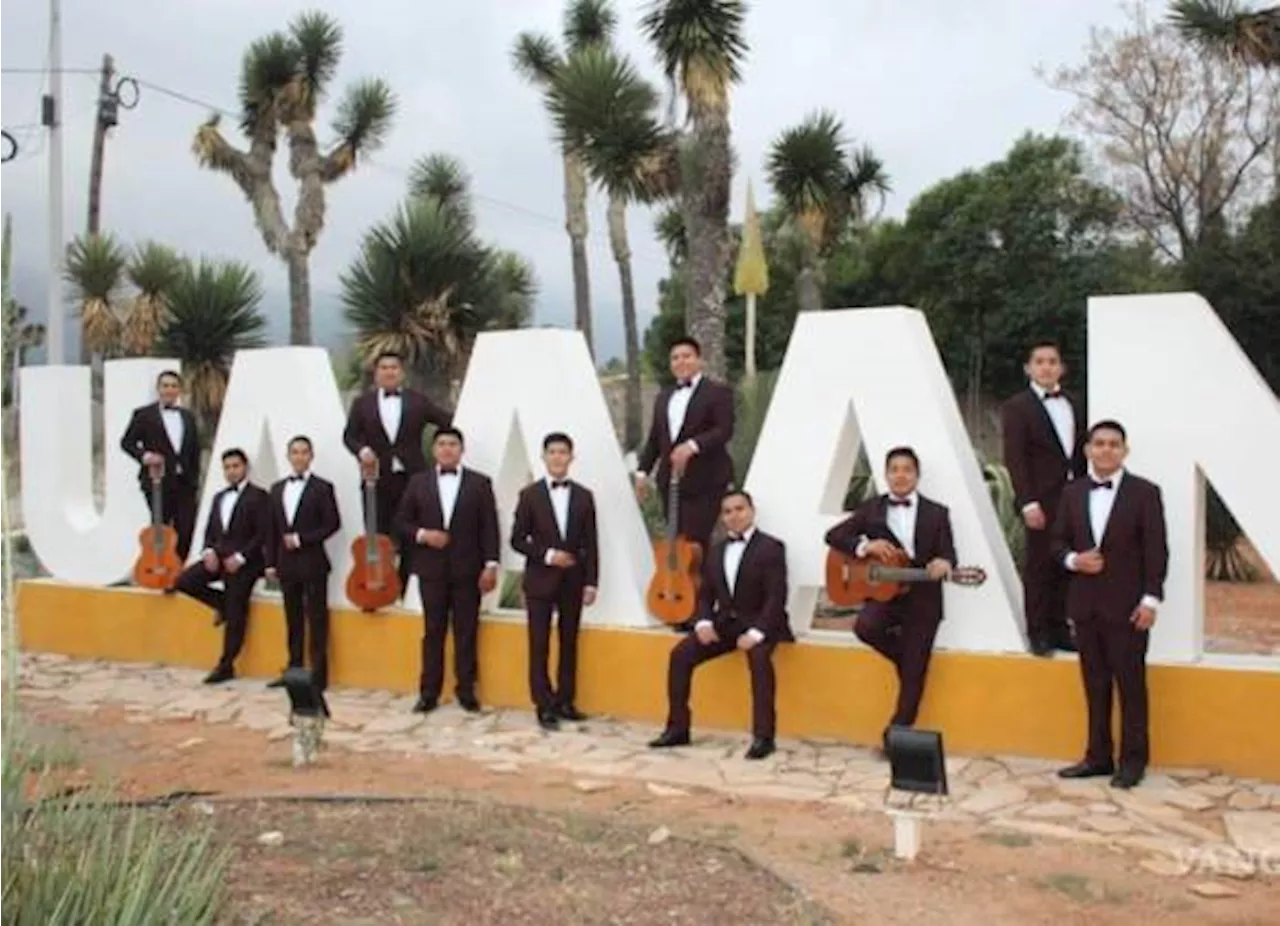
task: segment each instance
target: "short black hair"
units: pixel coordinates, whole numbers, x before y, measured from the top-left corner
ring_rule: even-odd
[[[736,497],[740,497],[744,499],[750,507],[754,508],[754,501],[752,496],[745,490],[740,488],[732,487],[723,493],[720,500],[722,505],[726,500]]]
[[[308,436],[299,434],[294,436],[288,441],[287,448],[291,449],[295,443],[300,443],[304,444],[310,452],[313,450],[312,442]]]
[[[180,373],[175,370],[168,369],[159,373],[156,379],[156,385],[159,386],[166,377],[171,377],[177,380],[180,387],[183,383],[183,379]]]
[[[1127,443],[1127,434],[1125,428],[1117,421],[1113,419],[1104,419],[1095,423],[1089,428],[1088,435],[1088,440],[1092,441],[1096,432],[1103,430],[1108,430],[1116,432],[1120,435],[1122,441]]]
[[[703,353],[700,343],[694,338],[690,336],[683,336],[672,341],[667,348],[669,352],[680,346],[689,346],[699,357]]]
[[[1030,343],[1025,355],[1028,363],[1038,349],[1050,349],[1054,350],[1060,361],[1063,356],[1061,345],[1056,341],[1051,339],[1043,338]]]
[[[222,453],[221,458],[223,462],[233,458],[237,458],[247,466],[249,461],[246,454],[241,448],[230,448]]]
[[[433,437],[433,445],[440,437],[453,437],[457,439],[459,443],[465,445],[465,440],[462,431],[453,425],[440,427],[437,429]]]
[[[393,359],[403,367],[403,358],[401,354],[393,350],[385,350],[378,353],[374,359],[374,364],[375,369],[384,359]]]
[[[544,438],[542,444],[544,451],[554,444],[563,444],[572,452],[574,448],[574,442],[567,433],[556,431],[547,434]]]
[[[886,454],[885,459],[886,470],[894,458],[901,457],[911,460],[918,474],[921,468],[919,458],[912,447],[903,445],[891,448]]]

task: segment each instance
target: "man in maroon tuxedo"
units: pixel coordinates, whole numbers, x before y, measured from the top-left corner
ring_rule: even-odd
[[[206,527],[200,559],[185,569],[176,582],[176,589],[216,611],[216,623],[224,624],[224,645],[219,663],[203,681],[207,684],[217,684],[235,678],[234,663],[242,647],[246,631],[252,590],[265,569],[265,548],[272,524],[269,493],[250,482],[248,460],[243,450],[232,448],[223,453],[221,457],[226,486],[215,495]],[[220,580],[225,588],[220,591],[210,586]]]
[[[853,630],[859,639],[893,663],[899,679],[898,700],[888,726],[911,726],[916,722],[937,631],[943,618],[943,596],[940,582],[948,577],[957,562],[948,508],[917,492],[921,464],[912,447],[893,447],[886,455],[885,472],[889,492],[864,502],[849,517],[829,530],[824,542],[834,549],[847,554],[884,560],[896,549],[906,551],[913,566],[926,568],[934,582],[912,584],[906,594],[889,602],[866,602],[858,616]],[[887,727],[881,740],[887,740]]]
[[[577,637],[582,609],[595,601],[598,582],[598,551],[596,513],[592,491],[567,478],[573,455],[573,441],[566,433],[554,432],[543,439],[543,459],[548,475],[523,489],[518,499],[511,537],[512,548],[526,557],[523,584],[528,622],[530,690],[539,723],[544,729],[557,729],[560,719],[575,721],[587,719],[575,706]],[[558,614],[559,657],[556,689],[552,689],[548,674],[549,642],[553,610]]]
[[[358,460],[365,475],[371,474],[376,463],[377,477],[375,496],[378,531],[389,536],[401,551],[411,547],[413,541],[395,534],[394,520],[410,476],[428,469],[423,444],[425,429],[429,423],[442,428],[452,423],[452,413],[436,404],[424,394],[403,386],[404,374],[402,358],[396,352],[386,351],[376,357],[374,371],[375,387],[355,399],[352,403],[343,436],[345,446]],[[402,590],[409,573],[409,557],[401,553],[399,568]]]
[[[1002,407],[1003,457],[1012,481],[1025,528],[1026,543],[1023,570],[1024,609],[1029,647],[1036,656],[1051,657],[1055,649],[1074,650],[1066,617],[1066,574],[1059,559],[1053,556],[1051,533],[1064,487],[1072,480],[1085,474],[1083,408],[1078,399],[1060,387],[1065,369],[1058,344],[1044,340],[1032,345],[1024,369],[1029,379],[1029,386],[1008,399]]]
[[[1074,481],[1064,492],[1053,531],[1054,552],[1070,574],[1066,609],[1074,624],[1088,710],[1088,745],[1084,760],[1058,772],[1064,778],[1111,776],[1111,785],[1128,790],[1142,781],[1149,758],[1148,709],[1145,669],[1150,630],[1161,602],[1168,563],[1165,515],[1159,487],[1122,467],[1128,452],[1126,431],[1118,422],[1106,419],[1091,426],[1088,435],[1089,478]],[[1114,756],[1111,725],[1113,685],[1119,689],[1122,737],[1118,767]]]
[[[746,492],[730,490],[721,501],[721,520],[727,532],[725,538],[713,545],[704,561],[695,629],[672,649],[668,673],[669,714],[664,731],[648,745],[656,750],[690,744],[691,715],[689,704],[692,677],[696,666],[739,649],[745,653],[751,679],[753,740],[744,758],[760,760],[775,752],[775,677],[772,655],[777,643],[794,641],[787,613],[787,567],[784,543],[756,528],[753,500]]]
[[[670,369],[677,382],[662,389],[656,398],[648,437],[640,453],[635,478],[637,497],[643,502],[648,492],[650,475],[656,479],[666,512],[674,477],[678,477],[678,533],[707,550],[719,513],[721,496],[734,480],[734,466],[729,450],[735,423],[734,393],[729,386],[704,377],[700,344],[695,339],[687,337],[676,340],[669,350]],[[689,630],[686,625],[676,630]]]
[[[194,415],[180,404],[183,380],[177,371],[163,371],[157,378],[157,402],[136,408],[121,440],[122,451],[139,462],[139,484],[149,510],[152,503],[153,471],[161,472],[161,516],[163,523],[173,526],[177,534],[177,554],[184,563],[189,552],[197,515],[200,477],[200,451],[198,430]]]
[[[270,491],[271,528],[265,548],[266,576],[279,581],[286,615],[289,668],[302,668],[305,654],[309,649],[313,686],[322,694],[327,687],[329,614],[327,599],[327,580],[332,568],[323,544],[340,529],[340,517],[333,484],[310,472],[314,452],[309,438],[299,435],[290,440],[287,451],[292,473],[274,484]],[[282,678],[271,683],[271,687],[284,687]]]
[[[443,685],[445,640],[451,621],[454,631],[456,690],[458,704],[469,713],[481,710],[475,689],[478,673],[477,640],[481,597],[496,588],[499,574],[499,530],[494,493],[489,477],[461,465],[464,446],[463,434],[452,426],[438,429],[433,442],[434,468],[411,476],[395,520],[397,528],[406,541],[412,539],[411,566],[419,581],[425,621],[419,698],[412,710],[425,713],[436,709]]]

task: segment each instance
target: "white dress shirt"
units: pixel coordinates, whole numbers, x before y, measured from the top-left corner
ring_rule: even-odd
[[[918,492],[914,491],[905,497],[908,505],[896,505],[886,502],[886,523],[891,532],[912,559],[915,559],[915,538],[917,515],[919,507],[919,499]],[[859,540],[855,553],[859,557],[865,557],[870,539],[864,535]],[[889,500],[902,500],[890,493]]]
[[[283,503],[287,524],[292,527],[295,520],[302,495],[310,476],[309,471],[301,474],[293,474],[286,481],[283,492]],[[293,477],[302,476],[300,480]]]
[[[691,378],[689,387],[674,389],[669,400],[667,408],[667,417],[670,440],[674,444],[677,440],[682,429],[693,394],[701,382],[702,374],[700,373]]]
[[[394,443],[399,433],[403,410],[403,393],[396,395],[388,395],[385,390],[379,389],[377,396],[378,411],[380,420],[389,442]],[[405,469],[398,457],[392,457],[392,472],[401,472]]]
[[[567,484],[553,488],[552,483],[557,480],[548,475],[545,480],[560,538],[563,542],[567,538],[570,496],[570,489],[566,480],[562,480]],[[559,548],[552,548],[546,552],[544,561],[549,565]]]
[[[224,532],[228,530],[237,504],[242,493],[244,486],[243,482],[238,484],[230,485],[223,491],[219,500],[218,516]],[[232,557],[242,565],[246,562],[244,555],[238,552]],[[212,548],[207,548],[203,553],[214,552]]]
[[[734,594],[741,565],[746,550],[755,532],[755,527],[753,526],[745,531],[740,539],[727,541],[725,545],[722,567],[730,595]],[[744,631],[758,643],[765,639],[765,634],[756,628],[750,628]],[[704,626],[712,626],[712,621],[703,618],[695,624],[695,629]]]
[[[1074,452],[1076,427],[1072,405],[1059,386],[1057,398],[1046,399],[1047,390],[1032,381],[1028,384],[1034,395],[1044,406],[1053,426],[1056,435],[1066,457],[1069,462]],[[1041,507],[1037,501],[1033,501],[1023,506],[1022,511],[1025,513]],[[1069,469],[1067,475],[1068,482],[1073,478]]]
[[[437,482],[443,520],[444,529],[448,530],[451,522],[459,491],[461,480],[462,467],[458,465],[456,473],[443,473],[438,465],[436,469]]]
[[[1101,547],[1124,473],[1123,469],[1118,470],[1106,479],[1100,479],[1090,465],[1088,474],[1091,482],[1110,482],[1110,488],[1103,487],[1091,488],[1089,496],[1089,518],[1095,548]],[[1077,552],[1068,552],[1064,558],[1064,567],[1070,571],[1076,571]],[[1161,604],[1160,600],[1153,595],[1144,595],[1141,600],[1142,605],[1154,610]]]
[[[170,443],[175,453],[181,453],[185,432],[185,424],[180,410],[177,406],[167,407],[161,405],[161,412],[162,422]]]

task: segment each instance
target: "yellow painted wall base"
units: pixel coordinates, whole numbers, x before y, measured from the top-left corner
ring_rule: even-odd
[[[948,753],[1021,755],[1075,760],[1083,753],[1085,719],[1078,665],[1074,659],[1043,660],[1025,656],[938,652],[932,661],[919,727],[942,730]],[[209,610],[182,596],[167,597],[134,588],[93,589],[34,579],[20,583],[18,593],[20,646],[25,650],[120,661],[149,662],[211,668],[221,651],[221,631],[213,628]],[[1216,769],[1238,775],[1280,780],[1280,725],[1272,722],[1280,705],[1280,671],[1202,666],[1152,666],[1149,671],[1153,764]],[[779,734],[786,737],[833,738],[863,745],[876,742],[893,705],[897,679],[879,656],[862,648],[807,643],[780,647],[777,654]],[[661,723],[666,713],[666,658],[677,638],[672,632],[589,628],[580,634],[578,706],[586,712]],[[412,692],[417,687],[422,619],[403,610],[374,615],[335,609],[331,626],[331,683]],[[522,618],[485,617],[480,636],[480,696],[486,705],[528,707],[526,632]],[[696,727],[747,729],[751,696],[744,661],[734,654],[700,668],[695,676],[693,709]],[[240,675],[269,677],[278,674],[285,661],[284,624],[280,603],[266,598],[253,603],[247,644],[237,666]]]

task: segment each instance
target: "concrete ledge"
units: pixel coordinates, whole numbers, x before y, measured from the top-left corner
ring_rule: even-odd
[[[938,652],[932,662],[920,726],[942,730],[949,753],[1020,755],[1062,759],[1077,759],[1083,749],[1085,706],[1075,659],[1040,660],[1028,656]],[[213,667],[222,639],[207,610],[182,596],[167,597],[134,588],[90,588],[32,579],[18,584],[19,644],[24,651],[62,653],[77,658]],[[1210,768],[1238,775],[1280,780],[1280,726],[1271,721],[1280,703],[1280,673],[1272,666],[1251,667],[1151,666],[1149,674],[1154,765]],[[780,736],[832,739],[865,744],[875,743],[890,711],[896,685],[891,671],[878,656],[864,649],[823,643],[804,643],[781,647],[776,655]],[[587,628],[579,640],[579,705],[584,711],[660,723],[665,715],[666,658],[677,637],[670,631]],[[336,609],[332,616],[331,677],[334,684],[411,692],[417,687],[422,619],[404,610],[375,615]],[[497,707],[528,706],[526,628],[518,616],[486,616],[482,622],[480,649],[482,701]],[[705,728],[747,729],[750,690],[742,658],[731,656],[699,669],[695,680],[694,725]],[[279,672],[284,660],[284,620],[279,601],[263,597],[254,601],[247,643],[238,665],[240,675],[270,677]]]

